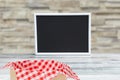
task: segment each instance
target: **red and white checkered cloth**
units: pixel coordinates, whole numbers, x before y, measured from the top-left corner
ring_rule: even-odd
[[[10,66],[14,68],[15,72],[16,72],[17,80],[51,80],[56,76],[58,75],[56,74],[62,74],[66,75],[67,78],[73,78],[75,80],[80,80],[78,76],[70,69],[70,67],[63,63],[53,60],[31,60],[33,61],[29,60],[26,60],[22,61],[12,62],[6,65],[5,67],[6,67]]]

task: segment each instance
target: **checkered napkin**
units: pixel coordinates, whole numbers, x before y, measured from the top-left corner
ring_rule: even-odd
[[[16,73],[17,79],[18,80],[52,80],[55,76],[56,78],[57,74],[62,74],[66,75],[67,78],[73,78],[75,80],[80,80],[76,74],[70,69],[70,67],[65,64],[62,63],[54,60],[31,60],[33,61],[29,60],[25,60],[21,61],[13,62],[7,64],[5,67],[8,66],[6,67],[10,66],[13,67]]]

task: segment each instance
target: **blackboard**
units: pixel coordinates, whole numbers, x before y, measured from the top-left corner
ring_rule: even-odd
[[[69,15],[65,14],[61,15],[63,14],[56,15],[56,14],[49,15],[51,14],[43,15],[38,14],[36,15],[35,16],[36,21],[35,19],[36,29],[35,27],[36,34],[35,32],[36,38],[36,52],[40,54],[43,53],[59,53],[63,54],[74,53],[89,53],[90,51],[90,32],[89,34],[90,26],[90,16],[86,14],[87,15],[82,14],[84,15],[79,14],[75,15],[73,14]]]

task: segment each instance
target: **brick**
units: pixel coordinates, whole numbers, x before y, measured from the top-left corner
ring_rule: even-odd
[[[116,15],[120,14],[120,10],[118,10],[112,9],[112,11],[110,10],[103,10],[95,11],[94,14],[99,15],[114,15],[112,14]]]
[[[3,7],[5,7],[5,3],[1,1],[0,2],[0,8]]]
[[[112,48],[116,49],[120,49],[120,43],[118,39],[117,41],[111,44],[112,46]]]
[[[30,37],[34,36],[34,32],[32,31],[31,33],[30,30],[27,31],[25,32],[26,31],[16,32],[15,31],[13,32],[8,31],[10,32],[0,32],[0,35],[8,37]]]
[[[3,15],[3,19],[27,19],[28,9],[16,9],[18,10],[13,10],[5,12]]]
[[[4,45],[5,46],[24,46],[22,47],[27,46],[34,46],[34,41],[30,41],[32,42],[4,42],[6,43],[2,42]]]
[[[81,12],[82,14],[82,10],[81,10],[77,8],[73,9],[70,9],[66,10],[62,9],[64,10],[56,10],[60,13],[80,13]],[[83,13],[84,13],[84,12],[83,11]]]
[[[91,31],[96,31],[97,29],[97,28],[92,26],[91,29]]]
[[[94,32],[92,32],[91,37],[92,44],[96,44],[96,37],[99,35]]]
[[[106,0],[98,0],[101,2],[106,2]]]
[[[25,8],[27,6],[25,4],[19,3],[21,4],[17,3],[5,3],[5,8]]]
[[[0,53],[2,53],[3,47],[4,46],[0,46]]]
[[[33,28],[34,25],[30,23],[26,22],[22,22],[18,21],[19,22],[14,21],[16,22],[12,21],[4,22],[1,21],[0,26],[0,32],[1,30],[0,35],[6,36],[10,36],[8,37],[13,36],[33,36],[34,34],[34,26]]]
[[[11,27],[0,27],[0,33],[3,32],[11,31],[11,32],[15,30],[15,28]]]
[[[0,35],[0,44],[3,40],[3,36]]]
[[[92,37],[91,40],[92,45],[91,43],[92,47],[95,47],[96,45],[96,38]]]
[[[4,47],[2,51],[0,51],[4,54],[14,54],[12,53],[17,54],[33,54],[34,53],[34,49],[32,48],[28,49],[22,48],[10,48]]]
[[[33,34],[34,30],[34,26],[33,28],[34,25],[30,23],[22,21],[14,21],[10,20],[12,21],[7,21],[3,22],[5,21],[0,21],[0,31],[3,31],[1,32],[0,33],[1,34],[2,33],[5,34],[3,33],[8,34],[10,33],[11,35],[12,32],[22,32],[30,34],[28,35]],[[15,33],[13,33],[13,34],[14,34]],[[18,33],[19,34],[21,33]],[[16,34],[17,34],[17,33],[16,33]]]
[[[120,0],[107,0],[107,2],[110,2],[113,3],[111,2],[116,3],[120,2]]]
[[[100,36],[98,37],[102,36],[100,37],[107,37],[105,38],[110,37],[117,37],[117,32],[115,31],[111,31],[107,30],[109,31],[100,31],[96,33]]]
[[[110,8],[120,8],[120,1],[119,3],[115,2],[117,3],[107,3],[106,2],[105,7]]]
[[[3,40],[4,44],[6,42],[31,42],[35,40],[33,39],[32,39],[28,37],[29,38],[23,37],[4,37]]]
[[[120,39],[120,30],[118,30],[117,33],[117,38]]]
[[[1,47],[2,54],[3,53],[23,53],[21,54],[29,53],[33,53],[34,49],[34,41],[30,42],[3,42],[2,46],[3,45],[5,45]],[[5,51],[6,48],[7,51]],[[4,50],[4,48],[5,48],[5,49]],[[20,52],[20,50],[21,50],[21,51]]]
[[[50,4],[48,5],[50,5],[50,9],[54,10],[52,9],[59,10],[60,9],[61,10],[65,10],[73,8],[71,9],[73,9],[81,7],[80,6],[79,0],[51,0]]]
[[[119,20],[120,19],[120,15],[118,14],[114,14],[116,15],[97,15],[98,17],[108,20]],[[94,16],[93,15],[93,17],[94,17]]]
[[[20,26],[16,27],[15,28],[15,32],[25,32],[29,34],[29,35],[33,33],[34,32],[34,28],[33,24],[31,28],[31,25],[27,27],[26,27],[23,25],[22,24],[20,28]]]
[[[19,46],[19,48],[30,49],[34,49],[35,48],[34,44],[32,45],[25,45]]]
[[[107,50],[111,49],[111,45],[98,45],[97,49],[102,50]]]
[[[97,29],[97,31],[107,31],[110,30],[108,31],[114,30],[118,27],[117,26],[111,25],[103,25],[101,26],[95,26]]]
[[[28,1],[26,0],[4,0],[6,4],[7,3],[24,3]]]
[[[111,48],[107,49],[102,49],[92,50],[92,53],[99,53],[97,54],[104,53],[119,53],[119,49],[116,49]]]
[[[53,0],[25,0],[29,3],[48,3]]]
[[[33,3],[35,4],[32,3],[30,4],[27,5],[27,6],[33,9],[49,9],[49,6],[45,4]]]
[[[0,23],[0,28],[7,28],[5,29],[9,28],[12,28],[12,24],[8,25],[7,23]]]
[[[99,3],[98,0],[80,0],[80,7],[83,8],[89,8],[93,7],[94,8],[98,8],[99,7]]]
[[[43,1],[35,0],[29,0],[27,6],[27,7],[35,9],[40,9],[38,8],[43,9],[49,9],[48,2],[48,0],[41,0]]]
[[[5,24],[3,20],[0,20],[0,28],[4,27],[8,27],[8,24]]]
[[[25,37],[29,36],[27,37],[33,37],[34,35],[34,27],[24,27],[26,28],[22,27],[24,28],[18,27],[15,29],[16,33],[18,32],[19,35],[17,36],[27,36]],[[15,36],[15,35],[14,34],[14,36]]]
[[[13,21],[5,22],[4,21],[0,21],[0,33],[3,32],[10,31],[14,31],[13,23],[15,23]]]
[[[96,16],[93,16],[92,19],[92,23],[90,23],[94,26],[95,26],[98,25],[96,26],[100,25],[104,25],[105,24],[105,20],[106,19],[102,18]]]
[[[117,27],[118,26],[120,26],[120,20],[107,20],[105,23],[112,26],[113,25]]]
[[[18,8],[25,7],[26,7],[27,1],[28,0],[4,0],[5,5],[4,3],[5,7],[10,8],[17,8],[20,7]]]
[[[0,18],[2,18],[2,13],[0,12]],[[1,10],[0,10],[1,11]]]
[[[98,35],[96,32],[92,32],[91,37],[96,38]]]
[[[36,9],[38,10],[33,10],[29,11],[27,16],[29,20],[29,22],[34,22],[34,13],[57,13],[59,11],[51,10],[46,10]]]
[[[97,44],[106,45],[111,44],[113,40],[113,38],[100,37],[98,37],[97,40]]]

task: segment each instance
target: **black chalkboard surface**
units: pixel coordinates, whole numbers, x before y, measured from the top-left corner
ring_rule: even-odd
[[[51,53],[55,54],[58,53],[62,54],[75,53],[79,54],[80,53],[89,53],[90,51],[90,32],[89,34],[90,26],[90,15],[88,14],[70,14],[68,15],[63,13],[54,14],[54,12],[51,16],[51,14],[36,14],[35,17],[35,28],[36,48],[36,52],[37,54],[46,53]]]

